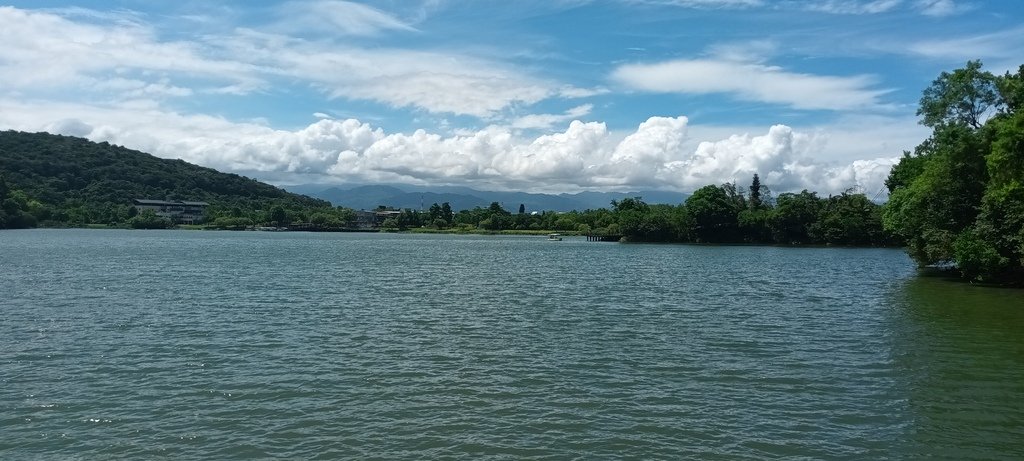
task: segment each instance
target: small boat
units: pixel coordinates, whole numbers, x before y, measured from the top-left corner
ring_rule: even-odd
[[[550,233],[552,234],[548,234],[548,236],[547,240],[550,241],[562,241],[562,237],[560,234],[556,233]]]

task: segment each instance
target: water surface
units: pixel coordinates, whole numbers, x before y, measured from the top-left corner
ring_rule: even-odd
[[[0,458],[11,459],[449,458],[644,459],[884,458],[1021,459],[1024,452],[1024,294],[921,277],[900,250],[611,244],[527,237],[148,231],[33,230],[0,232]]]

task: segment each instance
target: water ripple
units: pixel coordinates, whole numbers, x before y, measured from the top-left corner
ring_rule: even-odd
[[[888,458],[1013,459],[1024,457],[1024,302],[1019,292],[982,290],[916,277],[905,255],[895,250],[869,250],[595,244],[571,238],[555,245],[540,238],[511,237],[87,231],[5,232],[0,240],[0,292],[6,293],[0,319],[0,459],[247,459],[251,458],[466,459],[489,458],[572,459],[881,459]]]

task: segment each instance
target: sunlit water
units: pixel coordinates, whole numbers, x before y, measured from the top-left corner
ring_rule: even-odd
[[[637,459],[882,459],[887,458],[1024,459],[1024,292],[984,288],[919,276],[901,250],[633,245],[525,237],[146,231],[34,230],[0,232],[0,459],[458,458]]]

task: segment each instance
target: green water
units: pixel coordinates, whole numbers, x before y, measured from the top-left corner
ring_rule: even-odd
[[[910,260],[899,250],[629,245],[529,237],[75,230],[0,231],[0,459],[410,459],[761,459],[782,457],[800,459],[1023,459],[1024,445],[1024,292],[975,287],[917,275]]]

